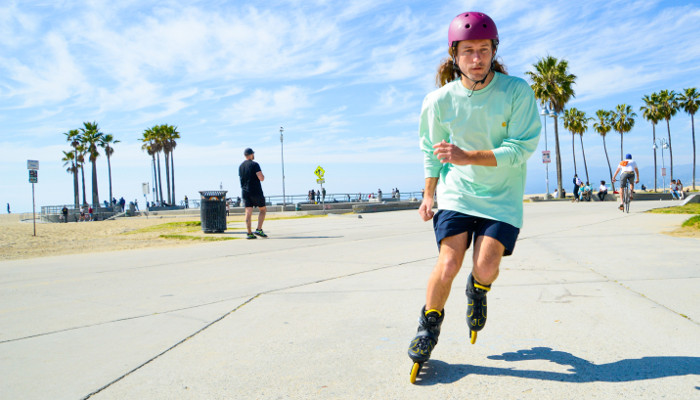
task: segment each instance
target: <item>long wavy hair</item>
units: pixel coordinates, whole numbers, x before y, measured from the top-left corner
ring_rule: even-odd
[[[456,46],[447,48],[449,57],[444,59],[438,68],[436,78],[436,86],[441,87],[454,80],[461,77],[458,69],[454,63],[454,55],[456,50]],[[505,65],[500,62],[498,58],[494,58],[493,63],[493,70],[507,75],[507,71]],[[492,49],[496,51],[496,46],[492,44]]]

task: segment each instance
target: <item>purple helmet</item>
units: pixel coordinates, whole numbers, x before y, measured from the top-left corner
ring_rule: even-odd
[[[450,24],[448,32],[448,43],[450,47],[463,40],[476,40],[489,39],[493,40],[495,45],[498,45],[499,41],[498,33],[496,25],[492,19],[486,14],[479,12],[466,12],[455,17]]]

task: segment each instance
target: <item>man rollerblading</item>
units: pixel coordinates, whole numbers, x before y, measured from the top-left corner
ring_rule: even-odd
[[[467,300],[466,315],[470,339],[473,344],[477,333],[483,329],[486,321],[486,295],[498,276],[501,258],[512,254],[522,224],[524,187],[527,161],[537,147],[541,126],[533,91],[524,80],[506,75],[505,67],[495,58],[499,40],[496,24],[488,15],[478,12],[465,12],[454,18],[448,29],[448,57],[438,69],[436,81],[439,88],[426,96],[422,107],[419,126],[420,146],[424,156],[425,190],[419,213],[424,222],[432,219],[439,253],[438,259],[428,280],[425,302],[417,334],[410,344],[408,354],[414,363],[410,381],[414,383],[422,365],[429,359],[437,341],[444,315],[444,309],[454,280],[461,268],[468,249],[473,245],[473,263],[466,290]],[[439,200],[439,210],[433,213],[435,197]]]

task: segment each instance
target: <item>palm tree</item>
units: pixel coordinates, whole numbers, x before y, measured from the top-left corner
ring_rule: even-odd
[[[557,119],[559,114],[562,112],[566,104],[571,98],[575,97],[575,93],[572,87],[575,82],[576,76],[568,73],[568,62],[562,59],[561,62],[555,58],[550,56],[546,56],[533,65],[535,72],[530,71],[526,72],[532,82],[531,86],[534,92],[535,96],[540,102],[543,107],[547,107],[555,112],[554,117],[556,156],[557,180],[557,187],[559,199],[563,197],[561,158]]]
[[[691,116],[692,139],[693,147],[693,169],[692,188],[695,192],[696,168],[696,148],[694,126],[694,114],[697,112],[700,99],[700,95],[695,88],[686,88],[685,93],[681,95],[679,99],[681,108]]]
[[[168,137],[168,125],[157,125],[154,129],[156,133],[156,139],[160,146],[160,151],[162,151],[164,155],[166,179],[166,187],[167,193],[168,205],[173,205],[171,189],[170,170],[170,149]]]
[[[645,95],[642,100],[644,101],[645,105],[639,108],[643,113],[643,117],[647,120],[652,123],[653,144],[654,154],[654,190],[656,193],[657,187],[657,158],[656,149],[655,126],[661,119],[658,108],[659,96],[657,93],[652,93],[651,96]]]
[[[152,128],[153,132],[153,139],[155,146],[156,155],[157,163],[157,176],[158,188],[160,195],[161,203],[164,203],[164,199],[163,195],[162,184],[161,165],[160,160],[160,152],[164,152],[164,158],[166,158],[166,169],[168,165],[167,158],[164,151],[163,132],[160,125],[157,125]],[[166,177],[169,172],[166,170]],[[170,200],[168,198],[168,203]]]
[[[166,179],[168,179],[168,167],[167,169],[168,157],[170,162],[170,175],[169,182],[172,181],[172,198],[170,195],[170,184],[168,184],[169,199],[171,199],[171,204],[176,203],[175,188],[174,168],[173,151],[177,145],[176,140],[180,138],[179,132],[177,131],[177,127],[170,125],[161,125],[161,130],[163,137],[164,152],[166,155]]]
[[[94,122],[84,122],[84,127],[80,129],[82,133],[82,139],[87,148],[89,155],[89,159],[92,165],[92,203],[95,208],[99,207],[99,200],[96,161],[99,154],[97,149],[103,138],[103,133],[99,131],[98,123]]]
[[[114,149],[111,145],[121,142],[118,140],[114,140],[113,134],[107,134],[101,139],[100,146],[104,148],[108,163],[109,190],[109,196],[110,202],[113,197],[112,186],[111,167],[110,156],[114,153]]]
[[[673,163],[672,150],[670,126],[670,120],[677,112],[679,107],[677,94],[673,91],[663,90],[659,92],[659,101],[658,108],[660,116],[667,121],[668,139],[668,144],[670,159],[670,179],[673,180]]]
[[[81,143],[76,147],[77,157],[76,162],[81,171],[82,183],[82,204],[87,206],[86,194],[85,179],[84,172],[85,154],[87,153],[87,149],[84,145],[81,139]]]
[[[80,130],[74,129],[64,134],[66,139],[72,147],[73,156],[72,158],[73,168],[72,166],[73,175],[74,197],[74,206],[76,209],[79,208],[80,199],[79,196],[78,171],[78,147],[80,143]]]
[[[620,154],[620,160],[624,160],[623,151],[623,135],[627,133],[631,130],[634,125],[635,121],[634,119],[637,115],[633,111],[631,106],[624,104],[620,104],[616,106],[616,110],[612,114],[612,121],[613,129],[620,134],[621,141]]]
[[[565,129],[569,130],[572,135],[572,151],[575,175],[577,175],[577,167],[575,153],[575,134],[576,136],[575,128],[572,126],[576,124],[575,117],[576,112],[571,112],[571,108],[564,111],[563,120],[563,124]],[[577,111],[574,107],[573,110]]]
[[[608,166],[609,167],[610,181],[612,185],[613,193],[615,190],[615,186],[613,180],[613,175],[609,158],[607,150],[605,138],[608,132],[612,129],[611,112],[601,109],[596,112],[596,116],[598,117],[598,121],[593,124],[594,130],[603,138],[604,149]]]
[[[156,126],[146,129],[143,134],[143,138],[139,139],[144,143],[141,150],[145,150],[152,158],[154,182],[154,189],[156,196],[156,201],[163,202],[162,193],[162,186],[159,179],[160,173],[160,161],[158,156],[158,168],[156,171],[156,158],[160,150],[160,146],[157,140]],[[158,190],[159,185],[161,189],[159,194]]]
[[[66,171],[72,174],[74,178],[74,193],[77,197],[78,194],[76,190],[77,190],[77,167],[75,157],[74,149],[70,149],[69,151],[63,151],[63,158],[60,160],[64,162],[63,166],[66,167]],[[78,208],[78,205],[75,206]],[[78,200],[79,202],[79,197]]]
[[[575,109],[576,111],[576,115],[575,122],[576,120],[575,129],[575,133],[579,135],[580,140],[581,144],[583,158],[587,181],[589,184],[590,180],[587,168],[587,163],[585,155],[585,151],[582,138],[585,132],[586,133],[588,129],[588,124],[591,119],[587,117],[584,111],[580,111]]]

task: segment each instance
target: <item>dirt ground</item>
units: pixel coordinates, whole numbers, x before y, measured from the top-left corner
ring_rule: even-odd
[[[160,230],[157,226],[174,222],[199,221],[199,216],[161,216],[122,218],[110,221],[58,223],[37,223],[35,237],[32,220],[25,214],[0,215],[0,260],[7,260],[70,254],[153,247],[186,246],[201,242],[197,240],[167,239],[159,236],[163,234],[183,234],[189,237],[205,238],[200,226],[179,227],[166,227]],[[224,234],[207,234],[206,239],[225,236],[229,239],[242,237],[242,235],[232,234],[239,230],[245,232],[244,224],[240,216],[228,218],[228,231]]]

